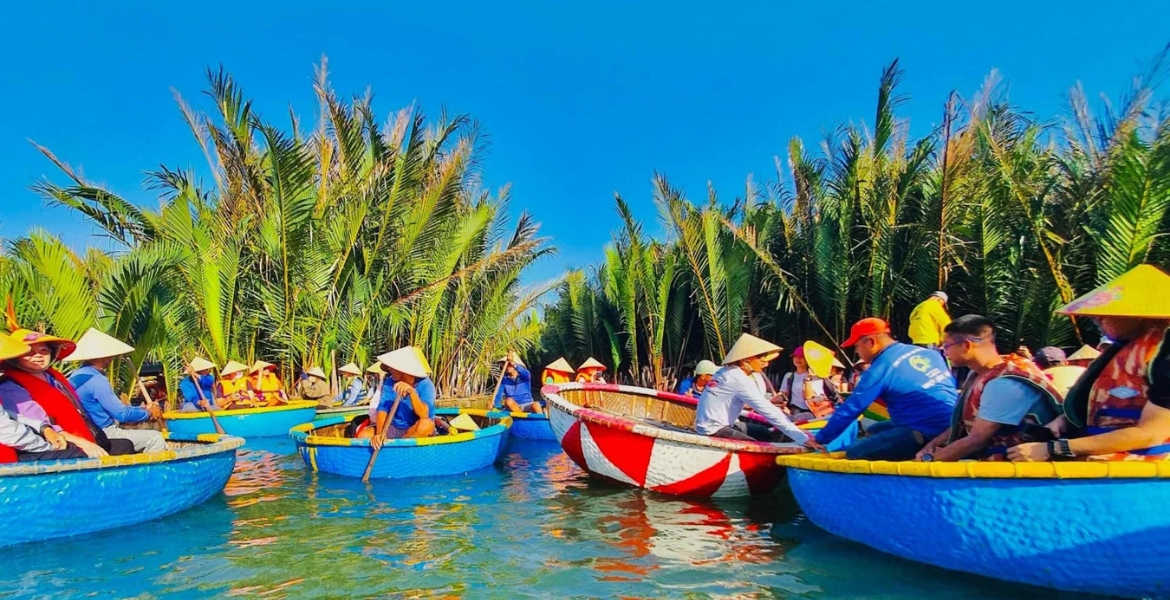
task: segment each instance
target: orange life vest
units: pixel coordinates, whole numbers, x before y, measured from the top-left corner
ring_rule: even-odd
[[[1011,353],[1004,357],[1004,361],[983,374],[971,373],[963,387],[952,423],[952,428],[949,443],[967,436],[978,416],[982,394],[987,384],[996,379],[1004,377],[1027,383],[1042,393],[1041,399],[1030,408],[1022,424],[1015,426],[1002,425],[992,438],[988,448],[988,460],[1004,460],[1006,449],[1026,442],[1052,439],[1045,429],[1039,430],[1061,414],[1063,395],[1053,385],[1047,375],[1032,361]],[[1040,433],[1030,433],[1029,429]]]
[[[545,384],[556,384],[569,383],[571,380],[569,375],[561,372],[547,369],[546,368],[542,374],[542,382]]]
[[[1087,397],[1086,434],[1095,435],[1134,426],[1139,422],[1142,410],[1148,401],[1150,389],[1149,367],[1157,356],[1163,342],[1163,331],[1155,329],[1128,343],[1116,353],[1092,383]],[[1154,447],[1094,457],[1098,459],[1117,460],[1170,460],[1170,438]]]
[[[283,385],[274,373],[266,371],[260,373],[257,381],[251,382],[250,387],[262,404],[271,404],[282,400],[281,393],[283,390]]]

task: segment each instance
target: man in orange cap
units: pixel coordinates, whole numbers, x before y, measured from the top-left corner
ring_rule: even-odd
[[[1061,438],[1048,442],[1021,444],[1009,450],[1008,455],[1012,461],[1064,460],[1085,457],[1112,460],[1170,460],[1170,300],[1170,275],[1151,265],[1140,265],[1062,308],[1057,313],[1093,318],[1102,333],[1114,342],[1101,354],[1067,393],[1064,404],[1065,419],[1085,436],[1072,439]]]
[[[816,442],[823,445],[831,443],[848,427],[879,397],[886,402],[891,420],[872,425],[867,431],[868,436],[845,449],[849,459],[890,460],[910,460],[931,439],[948,429],[958,395],[953,378],[941,354],[937,351],[898,342],[891,336],[888,324],[883,319],[867,318],[855,323],[843,347],[856,347],[858,355],[871,366],[861,376],[855,389],[848,399],[837,407],[826,425],[816,436]]]

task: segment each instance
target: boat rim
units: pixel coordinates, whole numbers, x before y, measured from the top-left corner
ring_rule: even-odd
[[[652,426],[628,417],[604,413],[576,405],[560,396],[560,392],[579,390],[616,392],[649,397],[662,401],[675,402],[694,406],[698,403],[692,399],[668,392],[625,385],[586,383],[569,383],[565,384],[550,384],[543,387],[541,393],[548,400],[549,408],[561,411],[576,419],[606,427],[615,427],[639,435],[695,446],[703,446],[730,452],[784,455],[807,453],[806,447],[793,443],[775,443],[719,438],[693,433],[685,433]]]
[[[317,403],[313,401],[301,400],[294,400],[283,405],[264,407],[255,407],[239,409],[230,409],[213,411],[216,416],[234,416],[254,414],[264,414],[303,409],[312,407],[316,411]],[[210,418],[210,413],[206,411],[183,412],[179,411],[168,411],[163,414],[163,418],[169,420],[199,419]]]
[[[0,465],[0,476],[22,476],[97,470],[121,467],[164,463],[216,454],[235,450],[245,444],[245,439],[237,436],[214,434],[185,435],[172,433],[163,433],[163,437],[169,441],[195,443],[202,445],[158,452],[93,458],[46,461]]]
[[[826,455],[781,456],[777,458],[777,463],[787,468],[808,471],[857,475],[877,475],[945,479],[1058,479],[1078,480],[1091,479],[1153,479],[1170,478],[1170,461],[1099,461],[1055,462],[987,462],[971,461],[949,462],[883,461],[855,460],[845,459],[843,451]]]
[[[311,446],[352,447],[370,447],[370,439],[349,438],[334,436],[314,435],[311,431],[344,423],[350,420],[342,416],[338,416],[298,425],[290,429],[289,434],[295,443]],[[511,417],[500,417],[498,423],[476,431],[461,432],[455,435],[433,436],[425,438],[402,438],[385,440],[383,447],[410,447],[447,444],[465,442],[480,438],[502,435],[512,426]]]

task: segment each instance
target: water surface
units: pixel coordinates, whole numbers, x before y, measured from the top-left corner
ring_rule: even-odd
[[[289,439],[252,440],[240,452],[237,468],[225,494],[189,511],[159,521],[67,540],[24,545],[4,550],[1,598],[192,598],[225,597],[290,598],[387,597],[737,598],[878,599],[1085,598],[938,570],[890,557],[824,533],[806,521],[784,493],[748,502],[704,502],[666,498],[590,482],[554,444],[513,441],[497,467],[454,478],[371,482],[307,473]]]

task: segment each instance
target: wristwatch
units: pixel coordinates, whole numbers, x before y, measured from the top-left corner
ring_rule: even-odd
[[[1068,439],[1062,438],[1047,442],[1047,448],[1051,459],[1056,460],[1068,460],[1075,459],[1076,455],[1071,451]]]

